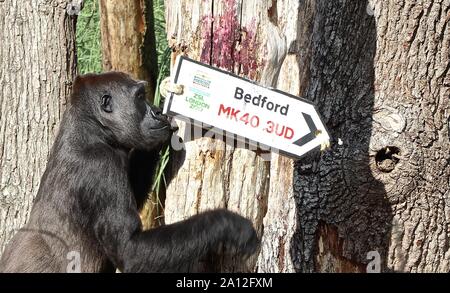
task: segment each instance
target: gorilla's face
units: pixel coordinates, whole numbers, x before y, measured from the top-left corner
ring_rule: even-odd
[[[89,108],[95,108],[91,112],[97,118],[104,130],[110,133],[115,142],[121,146],[129,149],[134,148],[146,150],[152,150],[159,147],[168,141],[171,135],[173,130],[167,116],[163,115],[160,109],[149,104],[146,98],[145,88],[146,82],[135,80],[123,73],[115,72],[110,72],[101,74],[92,74],[78,77],[74,86],[74,93],[79,92],[83,92],[83,101],[87,98],[90,102]],[[80,84],[84,87],[80,90]]]

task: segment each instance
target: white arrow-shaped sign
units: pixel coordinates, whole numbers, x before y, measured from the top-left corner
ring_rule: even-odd
[[[330,137],[317,111],[311,102],[277,90],[266,88],[228,72],[197,62],[181,55],[177,60],[171,83],[183,85],[184,89],[182,94],[178,95],[172,93],[165,103],[164,108],[164,113],[182,119],[192,119],[201,126],[213,126],[215,131],[222,130],[283,152],[296,157],[300,157],[309,151],[328,142]]]

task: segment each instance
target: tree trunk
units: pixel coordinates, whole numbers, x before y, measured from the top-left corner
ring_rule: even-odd
[[[257,262],[258,272],[363,272],[367,271],[448,272],[450,268],[449,228],[450,206],[449,178],[450,174],[449,134],[450,2],[445,0],[423,1],[331,1],[321,0],[285,1],[186,1],[167,1],[167,30],[175,48],[193,58],[246,75],[265,85],[274,86],[313,101],[317,104],[333,139],[331,149],[321,154],[311,154],[298,162],[275,154],[268,165],[258,153],[229,147],[221,141],[204,138],[185,143],[186,150],[177,154],[174,161],[174,175],[168,187],[166,205],[166,222],[171,223],[211,207],[227,207],[251,218],[263,236],[261,251]],[[232,49],[239,41],[243,46],[238,54]],[[233,264],[222,270],[243,269],[239,265]],[[253,269],[253,260],[245,268]],[[284,59],[283,47],[289,48]]]
[[[151,89],[149,97],[153,97],[154,87],[156,82],[157,72],[157,62],[155,38],[153,27],[153,10],[152,0],[133,0],[129,1],[115,0],[100,0],[102,47],[102,54],[103,70],[108,71],[113,70],[122,71],[127,73],[138,79],[150,81],[150,85]]]
[[[0,142],[1,149],[0,156],[0,255],[9,240],[17,230],[25,224],[44,169],[46,165],[48,155],[70,92],[70,86],[76,72],[74,35],[75,29],[75,16],[70,16],[65,12],[68,1],[62,0],[42,1],[25,1],[5,0],[0,2],[0,34],[1,38],[0,51]]]
[[[287,52],[286,41],[276,24],[276,14],[270,13],[272,5],[270,1],[249,0],[243,1],[166,1],[167,35],[172,37],[170,41],[176,54],[183,53],[193,58],[253,79],[266,86],[275,87],[282,62]],[[260,235],[262,234],[262,221],[266,212],[269,187],[270,154],[248,150],[228,144],[223,141],[204,138],[188,141],[187,136],[191,131],[191,126],[181,123],[179,134],[184,138],[185,149],[174,154],[171,180],[168,186],[165,210],[165,222],[171,223],[188,217],[202,211],[214,208],[225,207],[251,219]],[[256,263],[256,256],[244,264],[236,260],[227,261],[223,260],[221,271],[253,271]]]
[[[296,163],[294,171],[294,193],[298,214],[296,230],[291,240],[291,257],[296,271],[381,271],[418,272],[449,271],[449,186],[450,164],[448,126],[449,103],[450,29],[450,2],[445,0],[437,1],[350,1],[304,1],[300,9],[302,30],[299,39],[301,95],[316,102],[335,141],[340,139],[342,143],[333,143],[332,149],[318,158]]]

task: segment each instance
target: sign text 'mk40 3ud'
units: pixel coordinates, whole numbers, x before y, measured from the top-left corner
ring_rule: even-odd
[[[171,78],[172,83],[184,86],[183,94],[177,95],[172,93],[165,103],[164,108],[164,113],[181,118],[193,119],[199,125],[205,127],[213,126],[215,131],[222,130],[229,134],[231,133],[269,147],[295,157],[300,157],[309,151],[329,141],[330,137],[317,111],[311,102],[276,90],[263,87],[233,74],[221,70],[195,61],[183,56],[179,56],[175,66],[175,73]]]

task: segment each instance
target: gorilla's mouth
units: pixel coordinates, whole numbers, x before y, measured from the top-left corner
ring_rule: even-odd
[[[170,131],[174,132],[178,130],[180,128],[176,125],[174,125],[168,124],[170,125],[166,125],[159,127],[151,128],[151,130],[156,131],[164,130],[169,128],[170,130]]]
[[[158,123],[159,125],[149,128],[153,131],[160,131],[168,129],[173,132],[177,131],[179,128],[175,122],[173,122],[171,118],[166,116],[165,119],[160,119],[162,118],[157,119],[159,123]]]
[[[156,131],[163,130],[169,128],[169,125],[166,125],[164,126],[152,128],[150,128],[151,130]]]

